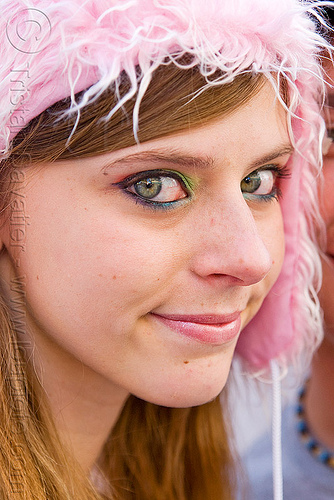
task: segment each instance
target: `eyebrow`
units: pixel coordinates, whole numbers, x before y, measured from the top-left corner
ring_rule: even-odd
[[[136,153],[114,161],[109,164],[106,168],[116,165],[128,165],[134,162],[143,162],[151,164],[164,163],[181,166],[189,168],[196,168],[200,169],[213,167],[214,161],[212,157],[200,157],[182,154],[174,151],[152,150],[150,151],[145,151],[140,153]]]
[[[293,154],[294,150],[294,148],[292,145],[288,144],[288,145],[281,147],[280,147],[267,155],[265,155],[256,160],[250,164],[250,168],[255,169],[274,160],[284,156]]]
[[[172,152],[172,151],[151,150],[133,154],[109,163],[103,169],[104,172],[114,166],[128,165],[137,162],[144,162],[155,166],[158,163],[163,163],[196,169],[209,169],[215,167],[216,162],[213,157],[209,156],[201,157],[181,154],[176,151]],[[249,167],[254,170],[257,168],[278,158],[286,155],[290,155],[294,152],[294,148],[290,144],[280,146],[271,152],[253,161]]]

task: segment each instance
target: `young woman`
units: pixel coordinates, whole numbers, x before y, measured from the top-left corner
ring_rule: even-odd
[[[1,1],[1,72],[0,85],[2,210],[0,267],[1,279],[1,379],[0,488],[4,498],[35,499],[234,499],[233,465],[218,395],[224,387],[238,338],[240,351],[249,370],[266,372],[272,358],[282,365],[302,352],[305,340],[312,349],[321,319],[312,298],[319,265],[309,223],[315,212],[316,184],[322,123],[318,114],[323,83],[316,55],[327,43],[316,33],[309,13],[315,10],[294,0],[266,2],[260,0],[228,2],[130,0],[126,1]]]

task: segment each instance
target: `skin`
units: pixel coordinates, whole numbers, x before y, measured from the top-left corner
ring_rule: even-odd
[[[334,450],[334,427],[333,412],[334,390],[334,372],[333,368],[334,352],[334,229],[334,199],[333,195],[334,183],[334,144],[332,144],[324,158],[324,186],[322,194],[322,212],[326,225],[327,235],[326,258],[322,259],[323,269],[323,282],[319,297],[324,314],[325,337],[313,360],[312,367],[312,372],[306,397],[305,404],[308,422],[313,433],[325,446]],[[326,118],[329,131],[333,129],[334,117],[334,90],[329,88],[329,102],[330,108]],[[328,74],[330,79],[334,81],[334,67],[329,67]],[[333,138],[333,132],[329,133]]]
[[[281,210],[278,200],[264,201],[260,195],[245,198],[240,188],[242,180],[257,168],[271,169],[273,165],[285,167],[290,155],[285,113],[277,101],[270,86],[266,85],[248,104],[227,117],[203,127],[95,158],[27,167],[26,181],[21,191],[29,221],[26,227],[25,248],[17,258],[19,250],[12,245],[8,220],[1,232],[3,251],[0,257],[0,271],[7,284],[7,295],[11,298],[10,282],[14,276],[25,275],[25,300],[27,331],[31,344],[30,351],[36,370],[48,396],[60,433],[84,468],[89,469],[97,457],[129,393],[159,405],[182,407],[203,404],[219,394],[226,382],[237,338],[215,345],[184,337],[162,324],[150,314],[227,314],[240,311],[242,328],[252,319],[280,272],[284,253],[284,239]],[[192,194],[168,211],[156,210],[135,202],[133,196],[121,189],[118,183],[137,172],[162,168],[180,172],[192,180]],[[176,155],[192,159],[186,163],[167,161]],[[172,192],[175,198],[186,196],[179,184]],[[164,155],[167,159],[155,159],[151,156]]]

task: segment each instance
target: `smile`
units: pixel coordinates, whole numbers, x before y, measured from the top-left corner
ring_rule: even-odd
[[[241,326],[241,320],[240,311],[235,313],[224,315],[170,315],[151,313],[154,318],[172,330],[184,336],[204,343],[216,345],[221,345],[229,342],[238,336]]]

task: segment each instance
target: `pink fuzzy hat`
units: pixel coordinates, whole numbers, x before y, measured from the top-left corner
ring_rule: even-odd
[[[324,127],[318,115],[319,107],[316,101],[323,92],[321,72],[317,59],[319,52],[328,45],[316,31],[308,13],[319,15],[318,7],[324,3],[292,0],[24,0],[0,0],[0,124],[0,148],[4,157],[9,153],[12,138],[33,118],[59,100],[71,96],[73,102],[66,113],[80,115],[80,110],[113,83],[118,81],[122,72],[126,72],[132,85],[129,91],[110,112],[106,120],[128,99],[136,95],[132,129],[137,134],[140,102],[149,84],[153,72],[159,65],[168,61],[180,65],[179,56],[188,52],[193,56],[191,66],[199,66],[203,75],[209,77],[219,68],[225,75],[219,83],[224,84],[243,72],[264,73],[277,90],[279,76],[284,76],[289,86],[291,131],[296,148],[292,178],[285,181],[282,204],[285,227],[286,251],[282,272],[259,312],[241,334],[237,350],[251,372],[260,373],[266,370],[271,359],[276,359],[283,367],[306,351],[312,352],[322,335],[321,317],[314,288],[319,285],[320,265],[312,229],[314,220],[318,219],[315,176],[321,164],[321,136]],[[75,93],[85,90],[79,102],[75,100]]]

